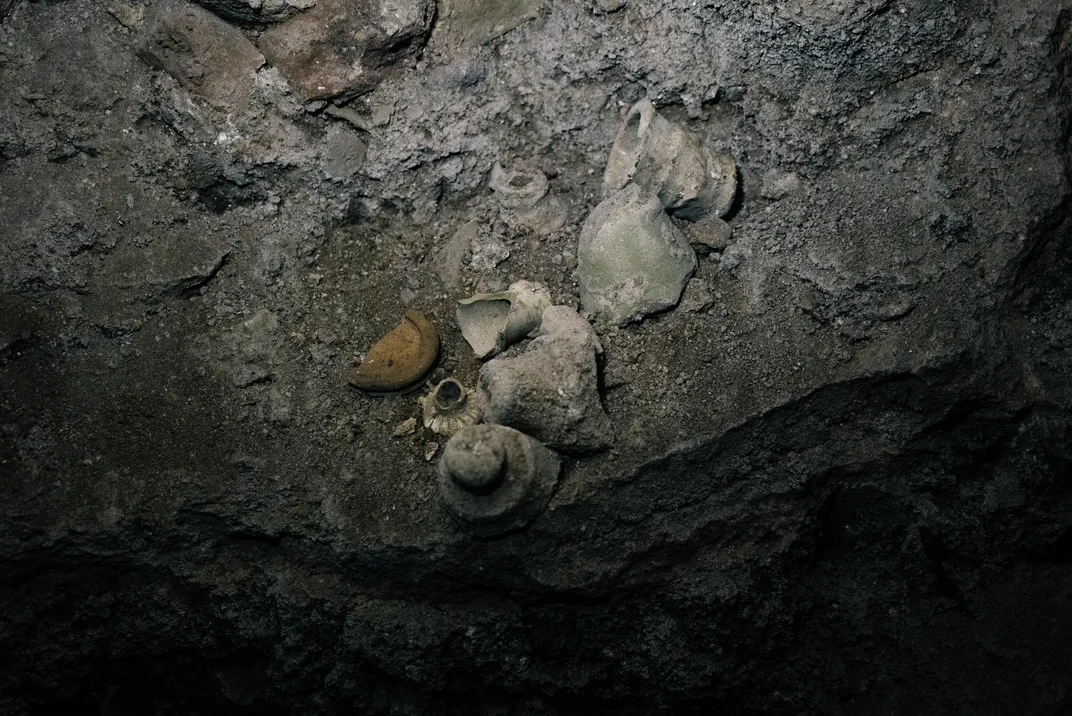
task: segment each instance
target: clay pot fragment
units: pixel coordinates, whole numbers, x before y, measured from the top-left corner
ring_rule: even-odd
[[[509,346],[525,337],[539,326],[543,311],[551,305],[550,291],[544,286],[533,282],[523,280],[513,283],[506,291],[477,295],[459,301],[456,311],[456,319],[463,336],[480,359],[486,359],[499,353]]]
[[[598,205],[584,222],[578,247],[578,270],[581,304],[587,312],[603,316],[619,325],[641,320],[645,316],[671,308],[677,304],[686,283],[697,266],[696,256],[684,236],[669,219],[657,198],[631,183]]]
[[[518,171],[507,171],[497,164],[492,169],[489,180],[489,185],[503,206],[512,209],[533,209],[547,194],[549,190],[549,183],[545,175],[539,171],[526,172]]]
[[[558,230],[565,224],[567,209],[561,198],[549,192],[550,186],[547,178],[540,170],[524,171],[507,171],[496,163],[490,174],[489,185],[493,190],[502,208],[502,216],[507,223],[516,227],[525,227],[539,234],[547,234]]]

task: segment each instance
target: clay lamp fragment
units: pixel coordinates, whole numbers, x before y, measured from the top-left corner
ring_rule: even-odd
[[[541,284],[522,280],[512,284],[507,291],[477,295],[459,301],[456,311],[456,319],[463,336],[480,359],[486,359],[501,352],[510,345],[522,339],[539,326],[543,311],[552,304],[549,290]]]
[[[402,392],[415,388],[435,364],[439,349],[439,339],[435,326],[417,309],[407,309],[401,322],[374,344],[361,364],[347,370],[346,378],[354,388],[367,393],[387,393]]]
[[[479,412],[476,402],[472,398],[472,392],[455,379],[449,378],[442,381],[426,396],[419,399],[422,406],[423,425],[437,434],[449,436],[468,426],[478,422]]]

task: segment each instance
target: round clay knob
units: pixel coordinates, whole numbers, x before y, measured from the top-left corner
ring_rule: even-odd
[[[483,437],[472,440],[452,440],[447,445],[442,459],[445,467],[455,481],[463,488],[475,494],[486,494],[495,488],[503,477],[506,465],[506,454],[501,441]]]

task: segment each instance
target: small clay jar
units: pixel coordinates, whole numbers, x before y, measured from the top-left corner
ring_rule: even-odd
[[[646,99],[635,104],[626,115],[612,148],[604,176],[603,197],[609,197],[631,182],[658,197],[667,212],[677,217],[695,221],[709,214],[722,217],[731,209],[737,193],[737,168],[732,158],[715,152],[706,145],[701,137],[659,115],[651,101]]]

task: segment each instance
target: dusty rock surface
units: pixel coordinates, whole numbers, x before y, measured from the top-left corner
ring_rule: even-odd
[[[370,70],[336,102],[303,94],[263,39],[319,7],[310,3],[189,2],[213,36],[159,31],[163,4],[121,0],[0,3],[0,713],[601,714],[1060,714],[1072,711],[1072,257],[1069,244],[1068,117],[1072,39],[1065,0],[700,2],[681,0],[488,3],[445,0],[393,45],[387,25],[376,26]],[[394,426],[419,415],[418,394],[369,399],[349,392],[341,375],[413,305],[437,320],[444,347],[436,374],[474,385],[479,366],[451,320],[457,298],[527,279],[548,284],[556,303],[577,307],[576,247],[624,109],[644,97],[739,162],[743,193],[693,279],[709,296],[633,327],[595,326],[606,356],[601,395],[616,435],[613,450],[568,462],[546,511],[520,532],[487,542],[467,536],[438,505],[434,453],[445,441],[421,429],[393,438]],[[536,232],[506,218],[486,180],[494,165],[537,168],[564,209],[558,229]],[[361,3],[383,20],[412,2]]]

